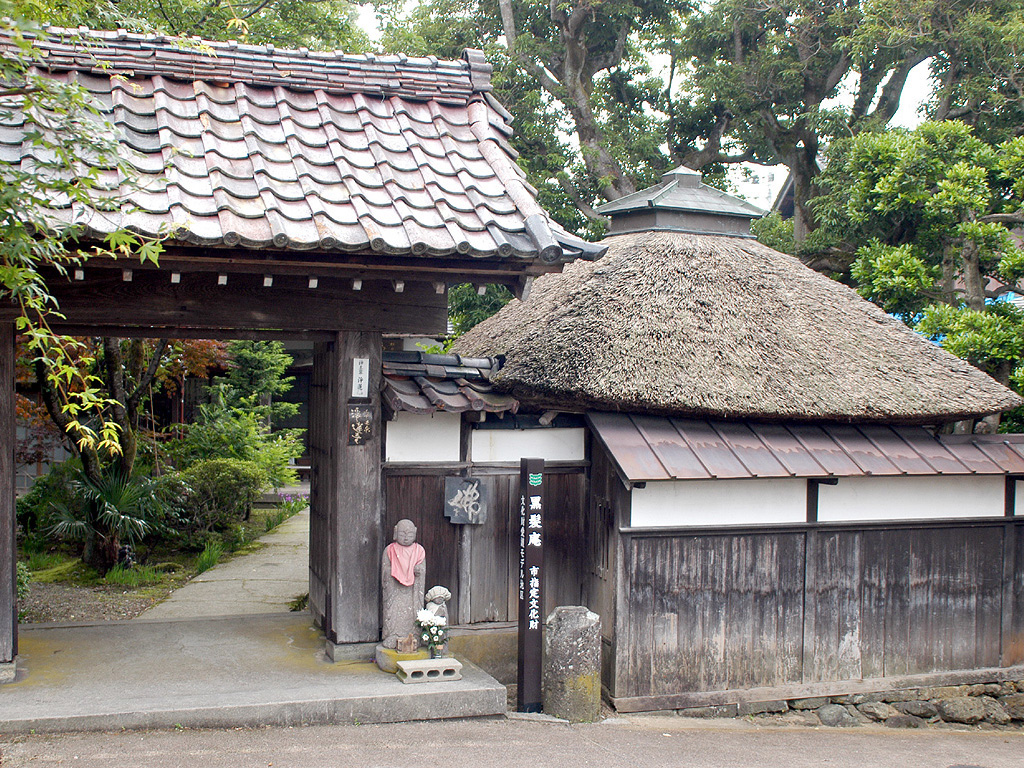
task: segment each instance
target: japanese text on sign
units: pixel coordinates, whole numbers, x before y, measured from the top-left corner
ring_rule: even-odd
[[[369,389],[369,358],[353,358],[352,398],[364,398],[368,397]]]

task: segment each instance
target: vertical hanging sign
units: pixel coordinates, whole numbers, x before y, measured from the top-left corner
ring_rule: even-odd
[[[352,361],[353,367],[352,390],[351,395],[352,399],[364,399],[369,397],[369,358],[354,358]]]
[[[518,643],[518,712],[540,712],[542,705],[541,678],[542,662],[543,558],[544,474],[544,459],[525,459],[521,460],[520,487],[520,553]]]

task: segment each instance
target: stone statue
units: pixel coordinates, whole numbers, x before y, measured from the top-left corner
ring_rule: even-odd
[[[426,603],[424,609],[436,615],[448,619],[448,613],[446,604],[451,598],[451,594],[449,590],[442,586],[433,586],[426,594],[425,599]]]
[[[445,587],[439,585],[431,588],[425,595],[425,601],[424,612],[440,617],[444,619],[444,626],[443,633],[444,641],[437,649],[432,648],[432,655],[439,657],[448,655],[448,633],[450,625],[446,603],[451,599],[451,592]]]
[[[415,618],[424,603],[425,552],[422,546],[415,542],[417,529],[410,519],[402,519],[394,527],[394,541],[385,548],[381,566],[383,617],[382,646],[388,649],[396,649],[399,643],[410,635],[416,636]]]

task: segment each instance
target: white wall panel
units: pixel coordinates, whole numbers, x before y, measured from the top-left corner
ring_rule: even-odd
[[[715,526],[799,523],[806,520],[806,480],[785,478],[779,479],[660,481],[647,483],[646,487],[632,489],[631,525],[635,527]]]
[[[841,478],[836,486],[820,485],[818,520],[823,522],[918,519],[933,519],[1000,516],[1004,515],[1004,475],[990,476],[966,475],[962,476],[884,476]]]
[[[432,415],[424,415],[405,412],[398,412],[395,419],[386,423],[385,460],[389,462],[456,462],[460,460],[460,414],[439,412]]]
[[[548,461],[577,461],[585,459],[585,440],[583,428],[543,428],[539,429],[480,429],[472,431],[471,452],[473,462],[501,462],[518,461],[522,458],[542,458]]]

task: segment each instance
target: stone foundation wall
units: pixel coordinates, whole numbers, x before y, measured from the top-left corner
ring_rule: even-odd
[[[691,717],[718,717],[769,716],[807,725],[854,726],[877,723],[896,728],[917,728],[939,723],[999,726],[1024,726],[1024,680],[995,683],[891,690],[883,692],[720,705],[676,710],[679,715]]]

